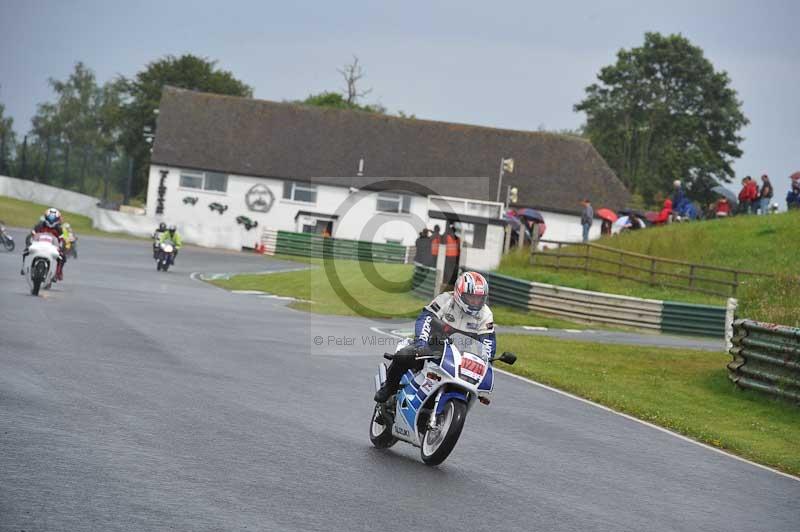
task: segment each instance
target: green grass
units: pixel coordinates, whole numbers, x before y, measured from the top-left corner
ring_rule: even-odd
[[[499,344],[502,349],[516,352],[519,361],[509,369],[515,373],[567,391],[722,449],[793,474],[800,474],[800,408],[751,391],[738,390],[728,379],[725,365],[731,358],[726,354],[703,351],[645,348],[630,346],[606,345],[518,335],[500,335]]]
[[[49,207],[59,208],[65,221],[71,224],[72,228],[78,236],[85,235],[103,236],[117,238],[135,239],[139,237],[120,233],[111,233],[98,230],[93,228],[91,219],[85,216],[62,210],[58,205],[43,205],[4,196],[0,196],[0,219],[8,226],[30,228],[37,224],[40,218]]]
[[[800,261],[800,247],[793,243],[800,223],[800,211],[766,216],[739,216],[731,218],[669,225],[600,239],[597,243],[622,250],[676,260],[734,269],[777,274],[775,279],[746,276],[736,295],[740,302],[737,316],[800,327],[798,265]],[[646,298],[718,305],[724,304],[726,297],[712,296],[663,286],[651,286],[611,276],[530,266],[527,252],[515,252],[504,257],[499,272],[514,277],[578,288]],[[617,266],[591,264],[612,274],[617,271]],[[719,287],[708,283],[698,283],[706,288]],[[688,268],[677,268],[673,271],[688,273]],[[713,274],[703,274],[710,277],[722,278]]]
[[[304,271],[256,275],[237,275],[228,280],[213,280],[213,284],[231,290],[259,290],[273,294],[305,300],[292,303],[293,308],[324,314],[357,315],[373,318],[415,318],[426,301],[410,292],[410,280],[413,268],[409,265],[376,263],[374,267],[379,277],[371,276],[362,271],[368,264],[349,260],[336,260],[332,262],[341,285],[338,293],[331,279],[337,278],[327,272],[322,260],[291,257],[280,257],[309,264],[311,269]],[[526,325],[556,328],[586,328],[586,326],[569,321],[503,307],[493,307],[495,322],[504,325]]]

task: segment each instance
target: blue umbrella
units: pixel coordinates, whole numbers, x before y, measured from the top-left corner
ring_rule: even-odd
[[[518,216],[525,218],[532,221],[540,223],[544,223],[544,219],[540,212],[529,208],[525,208],[517,211]]]

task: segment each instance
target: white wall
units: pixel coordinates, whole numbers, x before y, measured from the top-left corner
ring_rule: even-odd
[[[540,211],[545,221],[547,229],[542,239],[572,242],[580,242],[582,239],[582,228],[579,215],[570,215],[545,211]],[[595,219],[590,229],[589,238],[593,240],[600,238],[600,234],[601,220]]]
[[[0,176],[0,195],[37,203],[82,215],[91,216],[94,212],[99,199],[90,196],[27,180],[3,176]]]
[[[483,249],[474,248],[462,246],[461,253],[461,266],[471,269],[486,271],[496,269],[499,265],[502,253],[504,243],[505,233],[503,226],[499,225],[487,225],[487,231],[485,245]]]
[[[260,229],[267,228],[290,231],[299,231],[296,216],[299,210],[339,216],[334,225],[334,237],[385,242],[389,239],[401,241],[404,246],[413,245],[419,231],[427,220],[427,198],[411,197],[410,213],[390,214],[376,212],[377,193],[359,191],[352,193],[346,188],[323,185],[317,185],[317,198],[315,203],[300,202],[282,199],[284,180],[229,175],[226,193],[179,187],[181,169],[153,165],[151,169],[148,187],[147,214],[157,220],[176,225],[183,231],[191,225],[208,227],[220,235],[225,234],[244,245],[252,247],[260,235]],[[264,185],[271,191],[275,199],[270,211],[263,213],[249,210],[245,198],[248,191],[256,184]],[[164,214],[160,216],[156,214],[161,169],[169,171],[165,180]],[[258,228],[247,231],[235,221],[240,214],[258,222]],[[209,205],[216,202],[228,206],[222,215],[209,209]],[[184,197],[197,197],[199,201],[194,205],[183,203]]]

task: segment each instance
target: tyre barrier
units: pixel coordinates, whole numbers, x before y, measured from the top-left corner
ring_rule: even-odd
[[[732,360],[727,366],[729,379],[739,387],[758,390],[778,397],[800,403],[800,328],[784,326],[743,319],[734,321],[733,327],[734,333],[730,353]]]

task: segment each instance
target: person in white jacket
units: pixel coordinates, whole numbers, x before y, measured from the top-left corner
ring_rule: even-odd
[[[456,332],[460,332],[475,337],[480,343],[483,356],[493,358],[496,352],[496,339],[492,312],[486,303],[489,291],[488,281],[478,272],[464,272],[456,280],[453,291],[440,294],[423,309],[416,320],[414,348],[407,351],[406,356],[395,356],[387,370],[387,380],[374,396],[375,402],[386,402],[397,392],[402,375],[409,370],[420,371],[424,361],[414,359],[418,353],[429,354],[433,353],[431,346],[435,341],[431,329],[434,318],[439,319]]]

